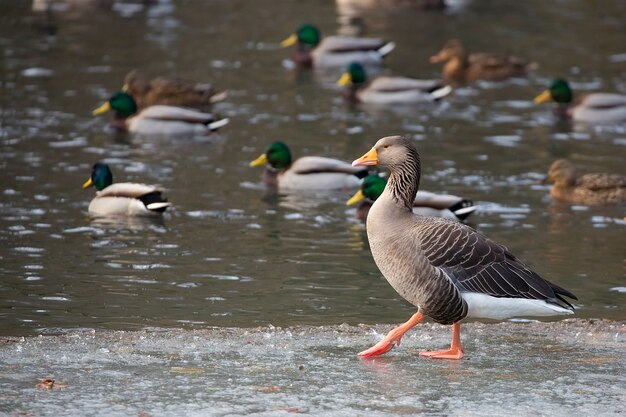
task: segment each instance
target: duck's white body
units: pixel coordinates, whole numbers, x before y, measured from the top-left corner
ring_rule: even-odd
[[[385,56],[395,48],[395,44],[391,43],[385,43],[382,39],[372,38],[365,38],[341,36],[329,36],[322,39],[319,45],[311,51],[311,56],[315,67],[338,67],[343,68],[353,62],[358,62],[366,66],[373,66],[381,64]]]
[[[607,93],[591,93],[581,98],[581,101],[568,109],[568,114],[574,121],[586,123],[605,123],[626,122],[626,95]]]
[[[384,104],[406,104],[426,102],[432,102],[452,92],[450,87],[444,87],[437,89],[441,84],[435,80],[424,80],[405,77],[398,77],[382,76],[374,79],[365,87],[357,90],[356,97],[361,103]]]
[[[146,108],[136,115],[125,120],[126,127],[129,132],[141,135],[184,136],[205,135],[228,123],[228,119],[223,119],[215,122],[215,116],[210,113],[206,113],[191,109],[173,106],[161,105],[155,105]]]
[[[350,163],[331,158],[315,156],[306,156],[298,159],[286,170],[278,173],[276,177],[278,188],[287,190],[291,189],[296,190],[329,190],[352,189],[358,188],[361,184],[361,180],[354,175],[363,169],[352,167]]]
[[[117,215],[124,216],[157,216],[162,214],[156,210],[172,205],[168,202],[161,202],[149,204],[148,207],[139,199],[149,193],[161,192],[159,188],[150,185],[134,183],[115,183],[96,193],[96,195],[89,205],[88,212],[92,217]]]

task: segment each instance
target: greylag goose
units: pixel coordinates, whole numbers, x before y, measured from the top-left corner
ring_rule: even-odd
[[[391,330],[380,343],[358,354],[366,357],[383,354],[399,344],[403,335],[427,316],[439,323],[452,325],[451,349],[419,353],[423,356],[446,359],[461,359],[464,353],[460,337],[460,321],[467,318],[503,319],[520,316],[548,316],[573,313],[574,308],[563,296],[577,299],[574,294],[542,278],[504,247],[464,224],[440,218],[417,216],[411,211],[420,181],[420,158],[414,144],[400,135],[381,138],[369,152],[353,162],[354,167],[378,165],[390,171],[389,181],[383,193],[372,206],[367,219],[367,233],[372,255],[379,269],[394,289],[406,300],[418,307],[418,311],[405,323]]]
[[[560,159],[552,163],[547,176],[544,181],[546,183],[555,183],[550,192],[551,196],[557,199],[571,203],[597,205],[598,204],[613,204],[626,202],[626,176],[613,174],[599,173],[586,174],[578,177],[574,166],[569,160]]]
[[[102,216],[123,215],[131,216],[142,215],[160,215],[172,204],[162,197],[162,190],[150,185],[135,183],[117,183],[113,184],[113,178],[109,165],[99,162],[93,165],[91,176],[83,185],[83,189],[93,186],[97,189],[96,195],[90,203],[88,210],[90,215],[94,217]]]

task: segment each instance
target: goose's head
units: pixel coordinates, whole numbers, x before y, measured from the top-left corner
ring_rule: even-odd
[[[406,138],[402,136],[388,136],[377,141],[370,151],[352,163],[353,166],[371,166],[378,165],[393,171],[411,160],[416,161],[419,165],[419,158],[415,146]]]
[[[112,173],[108,165],[104,163],[99,162],[93,165],[91,175],[89,179],[82,185],[83,189],[93,186],[99,191],[109,186],[113,183],[113,178]]]

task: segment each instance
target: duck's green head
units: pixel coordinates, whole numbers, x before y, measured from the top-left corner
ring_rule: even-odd
[[[112,173],[108,165],[104,163],[99,162],[93,165],[91,175],[89,179],[83,184],[83,190],[93,185],[99,191],[107,187],[113,183],[113,178]]]
[[[319,44],[321,40],[321,34],[319,30],[316,26],[309,24],[303,24],[297,31],[297,32],[291,35],[286,39],[281,42],[281,47],[288,47],[293,45],[297,43],[303,46],[311,48],[315,48]]]
[[[361,189],[354,194],[346,203],[346,205],[352,205],[361,201],[366,198],[375,201],[383,192],[387,182],[385,178],[381,177],[378,175],[372,174],[364,178],[362,184]]]
[[[112,96],[109,100],[99,107],[93,111],[93,115],[99,115],[104,113],[112,109],[120,115],[124,117],[129,117],[137,112],[137,105],[135,101],[131,95],[123,91],[119,91]]]
[[[357,63],[351,63],[347,68],[346,73],[345,71],[337,82],[340,86],[355,85],[359,85],[365,83],[367,79],[366,73],[364,68],[361,64]]]
[[[266,152],[250,163],[251,168],[267,164],[276,169],[283,169],[288,167],[291,165],[292,159],[289,148],[283,142],[274,142],[267,148]]]
[[[549,88],[536,97],[535,96],[534,102],[538,104],[540,103],[544,103],[550,100],[553,100],[558,103],[565,103],[563,104],[572,103],[573,95],[568,83],[562,79],[555,79],[552,83]]]

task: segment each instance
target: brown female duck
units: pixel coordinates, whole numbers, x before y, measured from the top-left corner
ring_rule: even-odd
[[[575,166],[568,160],[561,159],[552,163],[544,183],[555,183],[550,192],[551,196],[556,199],[571,203],[592,205],[613,204],[626,202],[626,176],[620,175],[601,173],[586,174],[581,176],[577,176]]]
[[[123,90],[133,96],[140,110],[153,105],[165,105],[198,108],[206,108],[216,102],[223,100],[226,96],[226,92],[217,92],[211,84],[171,78],[159,77],[148,80],[144,75],[137,70],[132,70],[125,76]]]
[[[481,79],[494,81],[501,80],[511,77],[524,76],[527,70],[530,65],[528,61],[516,56],[506,54],[484,53],[476,53],[468,54],[462,42],[456,39],[453,39],[446,42],[440,52],[430,58],[430,63],[444,63],[443,72],[443,80],[447,82],[459,85]]]

